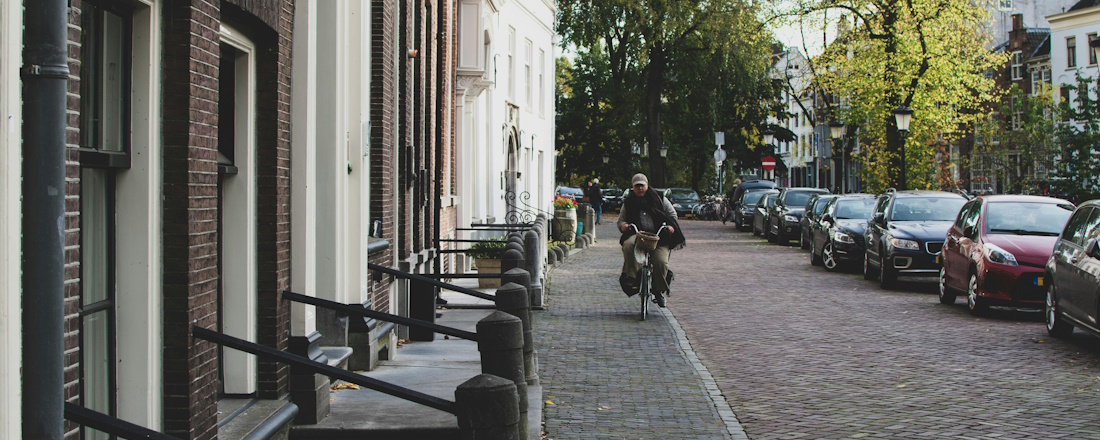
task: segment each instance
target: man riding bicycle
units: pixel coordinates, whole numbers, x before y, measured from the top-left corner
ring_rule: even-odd
[[[654,269],[653,286],[655,291],[654,302],[661,307],[665,306],[664,296],[669,290],[667,277],[670,251],[674,248],[680,249],[686,241],[679,227],[675,210],[671,202],[649,187],[647,177],[639,172],[632,178],[632,191],[625,196],[617,221],[617,226],[623,234],[620,238],[624,259],[620,281],[621,286],[627,295],[637,294],[637,275],[639,268],[634,256],[636,230],[629,225],[634,225],[640,230],[657,234],[660,225],[667,224],[665,232],[660,234],[657,249],[650,254]]]

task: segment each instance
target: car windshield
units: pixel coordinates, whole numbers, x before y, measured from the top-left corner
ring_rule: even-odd
[[[831,199],[825,197],[821,197],[815,201],[815,204],[813,208],[813,213],[816,215],[822,213],[825,207]]]
[[[862,198],[864,199],[844,200],[838,200],[836,210],[836,219],[868,219],[872,216],[872,212],[877,200],[871,198]]]
[[[1064,204],[1028,202],[994,202],[987,205],[985,214],[986,220],[986,227],[989,233],[998,234],[1037,235],[1056,236],[1060,233],[1074,209],[1072,205]]]
[[[815,193],[811,192],[797,191],[789,191],[784,197],[784,202],[787,206],[796,207],[804,207]]]
[[[744,205],[755,205],[764,195],[769,193],[766,191],[753,191],[745,193],[744,198]]]
[[[953,221],[962,205],[967,201],[963,198],[945,197],[907,197],[896,199],[890,218],[895,221]]]
[[[580,189],[576,188],[567,187],[564,187],[560,188],[560,195],[582,195],[582,191]]]
[[[621,195],[622,194],[622,190],[614,188],[610,188],[602,190],[603,196],[617,197]]]
[[[688,189],[675,188],[670,190],[671,193],[670,198],[676,201],[699,201],[699,196],[695,191]]]

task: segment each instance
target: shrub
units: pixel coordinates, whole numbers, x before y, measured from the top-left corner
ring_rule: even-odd
[[[476,242],[472,244],[466,252],[466,255],[472,258],[479,259],[499,259],[506,244],[506,240],[502,238],[492,238],[487,241]]]

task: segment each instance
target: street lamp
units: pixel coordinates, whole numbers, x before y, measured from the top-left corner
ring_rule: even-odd
[[[834,185],[837,189],[838,193],[841,192],[840,185],[837,185],[837,181],[845,178],[846,175],[843,168],[844,164],[843,161],[844,157],[843,152],[843,138],[845,127],[844,123],[834,119],[829,125],[833,146],[832,150],[835,163],[839,152],[840,160],[840,168],[839,173],[835,166],[833,168],[833,179]]]
[[[610,157],[609,155],[605,153],[602,157],[602,160],[604,164],[608,164],[610,159]]]
[[[905,167],[905,144],[913,112],[914,111],[903,104],[903,105],[892,111],[895,117],[896,127],[899,132],[900,141],[899,162],[899,180],[897,189],[902,190],[907,189],[907,183]]]
[[[765,146],[771,146],[774,139],[774,132],[770,126],[763,131],[763,138]]]
[[[667,158],[668,148],[667,146],[661,146],[659,149],[659,153],[661,158]]]

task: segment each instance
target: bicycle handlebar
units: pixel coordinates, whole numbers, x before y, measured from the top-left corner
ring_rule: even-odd
[[[656,234],[659,238],[661,234],[661,232],[665,231],[668,224],[666,223],[662,223],[662,224]],[[636,224],[630,223],[629,226],[634,229],[636,234],[637,233],[641,231],[640,230],[637,226]]]

